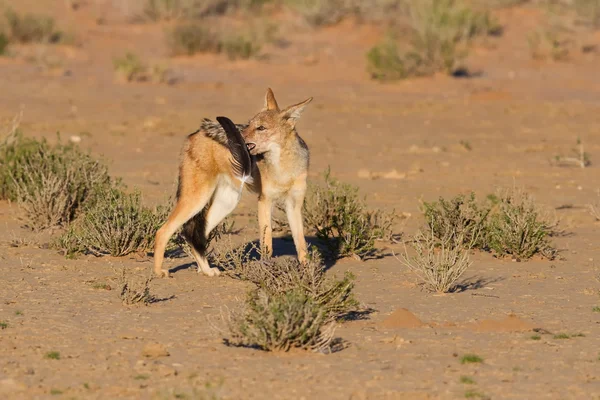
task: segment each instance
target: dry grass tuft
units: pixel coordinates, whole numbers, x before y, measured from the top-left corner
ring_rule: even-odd
[[[437,238],[433,230],[431,229],[426,232],[420,231],[415,235],[412,246],[416,252],[415,256],[409,257],[406,247],[404,254],[400,258],[396,257],[399,261],[413,272],[422,280],[426,288],[430,291],[444,293],[456,290],[456,282],[472,264],[469,258],[469,249],[464,246],[465,240],[462,233],[455,233],[450,235],[446,235],[441,241]]]
[[[2,185],[2,197],[18,202],[24,213],[24,219],[28,227],[34,230],[40,230],[66,224],[74,219],[78,210],[96,188],[109,182],[109,178],[106,166],[97,161],[74,145],[64,145],[60,143],[51,146],[44,140],[25,138],[16,130],[15,136],[0,148],[0,181]]]
[[[92,202],[86,206],[83,213],[57,241],[56,246],[69,256],[77,253],[92,254],[97,256],[108,255],[117,257],[136,252],[143,252],[153,248],[155,234],[157,230],[164,222],[169,214],[165,206],[153,209],[143,206],[140,192],[127,193],[118,188],[110,187],[103,187],[96,193]]]
[[[124,305],[134,305],[139,304],[148,305],[158,300],[151,293],[151,283],[154,278],[151,273],[148,277],[132,277],[127,271],[127,269],[123,266],[118,274],[118,278],[119,296]]]

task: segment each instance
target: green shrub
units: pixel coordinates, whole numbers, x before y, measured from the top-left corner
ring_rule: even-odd
[[[486,228],[486,240],[487,246],[500,256],[509,255],[518,259],[528,259],[537,253],[549,259],[556,257],[557,251],[551,244],[549,239],[555,232],[557,223],[548,216],[545,216],[529,195],[522,190],[514,188],[500,192],[497,207],[492,213]]]
[[[147,80],[147,68],[142,62],[135,54],[131,53],[126,53],[125,56],[116,58],[114,59],[113,63],[116,74],[123,80],[127,82],[136,81]]]
[[[18,14],[12,9],[8,9],[5,13],[5,17],[8,25],[8,30],[10,39],[21,43],[40,42],[57,43],[61,38],[61,33],[55,29],[55,22],[51,17],[28,14],[22,16]]]
[[[468,49],[471,41],[474,37],[501,33],[501,28],[490,16],[488,12],[478,12],[473,10],[461,1],[453,0],[413,0],[408,3],[409,22],[412,32],[411,49],[401,54],[397,49],[395,44],[388,38],[382,43],[374,47],[367,53],[368,69],[373,79],[386,80],[395,80],[413,76],[422,76],[431,75],[437,72],[455,73],[461,69],[461,63],[468,53]]]
[[[372,211],[368,210],[364,200],[358,197],[358,188],[341,182],[331,176],[329,170],[324,173],[325,186],[309,185],[303,208],[304,223],[307,228],[315,231],[318,238],[326,245],[332,256],[337,257],[353,256],[363,258],[373,255],[375,251],[375,241],[379,239],[390,239],[392,235],[392,227],[396,216],[392,213],[387,213],[380,210]]]
[[[175,28],[168,32],[168,45],[172,55],[192,55],[198,53],[219,53],[223,47],[217,34],[205,27],[205,23],[199,23],[187,22],[178,24]]]
[[[261,46],[258,42],[258,40],[251,35],[247,35],[239,34],[239,35],[226,38],[221,43],[222,52],[223,50],[231,60],[240,59],[248,59],[255,56],[259,53]]]
[[[370,49],[367,55],[367,65],[368,71],[372,78],[381,81],[392,81],[406,78],[408,75],[407,69],[405,65],[406,62],[399,53],[398,47],[394,38],[389,35],[384,41]]]
[[[57,241],[56,246],[67,255],[72,255],[77,253],[92,254],[97,256],[108,255],[119,257],[135,252],[147,251],[153,247],[155,234],[159,227],[165,222],[168,215],[166,208],[161,207],[151,209],[142,205],[140,192],[127,193],[118,188],[106,186],[97,192],[93,201],[86,205],[82,214]]]
[[[426,233],[420,231],[416,234],[412,242],[412,246],[416,253],[415,256],[410,257],[406,249],[402,256],[398,260],[418,276],[425,286],[428,291],[443,293],[455,291],[457,281],[472,264],[469,258],[469,249],[464,246],[465,241],[462,234],[453,233],[444,235],[440,241],[434,234],[433,229]]]
[[[241,269],[236,271],[236,277],[253,282],[258,287],[249,293],[243,310],[229,315],[230,344],[256,347],[266,350],[287,350],[292,347],[326,351],[331,350],[335,321],[357,310],[359,306],[353,295],[354,277],[348,273],[340,280],[326,278],[324,265],[318,252],[310,250],[308,261],[304,263],[292,258],[277,258],[253,260],[241,265]]]
[[[474,247],[481,248],[485,248],[485,225],[491,207],[483,207],[478,205],[476,201],[475,194],[471,193],[467,198],[463,195],[459,195],[449,200],[440,197],[438,202],[423,203],[423,212],[427,224],[436,239],[441,242],[447,242],[451,245],[461,245],[468,249]],[[458,238],[462,239],[458,244]]]
[[[50,145],[44,140],[24,138],[19,133],[14,141],[0,149],[0,180],[2,184],[2,197],[17,201],[24,213],[25,222],[31,229],[40,230],[68,223],[73,220],[81,206],[97,187],[108,183],[109,178],[106,166],[95,160],[75,146],[62,144]]]
[[[235,345],[254,347],[269,351],[278,350],[286,351],[293,347],[298,348],[316,350],[327,350],[330,346],[335,328],[335,321],[327,323],[324,309],[303,292],[295,289],[285,293],[272,294],[262,289],[256,289],[248,294],[245,311],[231,314],[229,322],[230,337],[226,341]]]

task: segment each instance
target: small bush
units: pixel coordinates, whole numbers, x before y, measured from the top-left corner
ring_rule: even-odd
[[[316,27],[335,24],[347,15],[351,14],[354,10],[350,1],[346,0],[330,0],[326,1],[316,0],[284,0],[284,4],[292,10],[299,14],[311,25]]]
[[[550,59],[556,61],[564,61],[568,59],[574,46],[572,39],[564,35],[561,31],[556,28],[551,28],[547,29],[541,29],[531,33],[527,36],[530,53],[532,58],[540,60]]]
[[[331,176],[329,170],[324,173],[325,186],[309,185],[303,208],[304,223],[307,228],[316,231],[316,235],[328,248],[332,256],[337,257],[353,256],[363,258],[373,255],[375,251],[375,241],[379,239],[392,239],[392,228],[395,218],[394,213],[387,213],[380,210],[372,211],[368,210],[364,200],[358,198],[358,188],[341,182]]]
[[[165,222],[168,215],[166,208],[160,207],[153,210],[142,205],[140,192],[127,193],[118,188],[110,187],[103,187],[94,195],[94,201],[87,205],[82,216],[76,220],[58,240],[56,246],[68,255],[72,255],[76,253],[91,254],[98,256],[109,255],[117,257],[122,256],[135,252],[146,251],[153,247],[155,234],[158,228]]]
[[[55,22],[51,17],[28,14],[22,16],[18,14],[12,9],[8,9],[5,13],[5,17],[8,25],[9,36],[10,40],[22,43],[39,42],[55,43],[61,40],[61,33],[55,29]]]
[[[167,68],[157,64],[149,66],[142,62],[142,60],[133,53],[126,53],[125,56],[117,58],[113,61],[116,76],[120,81],[127,82],[137,82],[150,81],[154,83],[172,83],[174,79],[168,79],[171,71]]]
[[[249,293],[242,311],[229,314],[228,320],[230,335],[228,342],[237,345],[256,347],[266,350],[287,350],[294,347],[324,351],[330,351],[336,320],[359,308],[352,292],[354,276],[346,274],[342,280],[326,279],[322,260],[316,251],[311,251],[308,263],[300,263],[295,259],[281,258],[254,260],[244,266],[237,277],[253,282],[258,287]]]
[[[408,14],[412,31],[411,50],[400,55],[395,45],[388,37],[383,43],[376,46],[367,53],[368,69],[374,79],[385,80],[395,80],[415,76],[428,76],[440,71],[453,74],[461,69],[461,61],[466,57],[470,43],[474,37],[500,33],[501,29],[488,13],[474,11],[463,3],[455,0],[416,0],[408,2]]]
[[[268,351],[279,350],[286,351],[293,347],[314,350],[325,350],[329,348],[332,340],[336,322],[331,321],[327,323],[324,309],[313,301],[307,294],[297,290],[293,290],[286,293],[272,294],[260,288],[249,293],[246,302],[246,309],[239,313],[231,314],[229,322],[230,337],[227,342],[237,345],[255,347]]]
[[[107,183],[109,179],[106,166],[93,159],[75,146],[62,144],[50,145],[44,140],[25,138],[19,135],[13,142],[0,149],[0,179],[2,183],[2,196],[17,201],[23,210],[26,223],[32,229],[39,230],[65,224],[74,219],[78,210],[96,188]]]
[[[186,18],[198,18],[213,15],[223,14],[228,8],[236,6],[238,2],[229,0],[146,0],[142,12],[141,19],[154,22],[164,20],[170,20]]]
[[[473,354],[465,354],[465,355],[461,357],[460,362],[462,364],[477,363],[481,363],[484,361],[483,360],[480,356]]]
[[[549,237],[556,233],[557,222],[552,220],[547,216],[542,215],[541,209],[536,205],[531,197],[522,190],[514,188],[500,192],[496,210],[492,213],[486,229],[486,240],[487,246],[500,256],[509,255],[519,259],[528,259],[537,253],[549,259],[554,259],[558,251],[550,244]]]
[[[206,24],[187,22],[179,24],[172,30],[168,34],[168,45],[172,55],[192,55],[198,53],[220,53],[222,45],[218,35],[204,26]]]
[[[50,351],[45,354],[45,358],[48,359],[59,360],[61,357],[59,352],[55,351]]]
[[[255,56],[259,53],[261,46],[256,38],[251,36],[240,34],[239,35],[226,38],[221,43],[221,47],[230,60],[241,59],[248,59]]]
[[[115,59],[113,63],[116,74],[123,80],[128,82],[135,81],[139,81],[146,80],[147,76],[147,68],[142,62],[135,54],[131,53],[127,53],[124,57],[120,57]]]
[[[4,321],[0,321],[0,329],[7,329],[9,325],[8,323]]]
[[[573,3],[575,9],[579,17],[585,22],[595,29],[600,28],[600,0],[574,0]]]
[[[469,258],[468,248],[464,247],[465,240],[463,234],[458,234],[454,232],[444,236],[442,240],[438,240],[432,230],[427,233],[420,231],[415,235],[412,245],[417,254],[413,257],[409,257],[406,248],[404,253],[398,260],[417,275],[423,282],[426,288],[431,291],[444,293],[456,290],[456,282],[472,264]]]
[[[482,207],[477,204],[475,194],[471,193],[467,198],[463,195],[458,195],[448,201],[440,197],[438,202],[427,203],[423,202],[423,211],[426,222],[436,239],[440,241],[447,242],[451,245],[459,245],[469,248],[476,247],[483,248],[485,223],[490,211],[490,207]],[[461,243],[457,242],[460,237]]]
[[[127,272],[126,268],[123,267],[118,277],[118,284],[120,288],[119,292],[119,296],[124,305],[132,305],[139,304],[148,305],[158,300],[151,293],[150,285],[153,279],[154,279],[152,275],[144,278],[136,277],[132,278]]]
[[[400,54],[395,39],[392,37],[387,37],[383,42],[371,48],[367,54],[367,65],[368,71],[372,78],[381,81],[391,81],[398,80],[408,77],[407,67],[406,69],[405,61]]]
[[[328,318],[338,318],[357,309],[358,305],[352,293],[354,286],[354,276],[347,272],[342,280],[333,280],[325,278],[325,267],[320,256],[317,251],[311,249],[308,262],[300,263],[296,258],[276,258],[256,260],[246,264],[239,273],[238,277],[251,282],[272,294],[282,294],[294,289],[301,289],[317,304],[324,307]]]

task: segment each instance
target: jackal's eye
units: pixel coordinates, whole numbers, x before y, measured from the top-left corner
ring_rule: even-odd
[[[262,126],[257,127],[257,130],[262,131],[266,129],[265,127],[261,125]]]

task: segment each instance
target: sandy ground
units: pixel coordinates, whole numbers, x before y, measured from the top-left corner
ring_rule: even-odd
[[[0,58],[0,121],[6,121],[23,108],[22,130],[28,135],[48,138],[81,136],[80,146],[109,161],[111,173],[141,190],[148,204],[161,203],[173,193],[179,150],[186,134],[195,130],[202,118],[224,115],[242,123],[260,109],[267,86],[273,88],[281,106],[315,96],[297,128],[311,149],[311,179],[315,179],[329,165],[335,177],[359,186],[371,206],[394,210],[408,216],[397,228],[409,236],[423,223],[418,202],[473,191],[482,197],[500,187],[523,186],[541,203],[554,208],[568,234],[555,240],[562,258],[519,263],[475,252],[473,268],[466,273],[467,291],[439,296],[422,290],[414,276],[389,254],[399,245],[384,247],[385,258],[363,262],[340,260],[327,274],[355,273],[357,299],[375,311],[362,320],[343,322],[336,333],[349,343],[345,350],[328,355],[299,352],[277,354],[225,346],[218,330],[222,310],[235,306],[249,285],[226,277],[208,278],[181,268],[172,279],[153,281],[153,293],[166,300],[144,307],[123,307],[116,293],[114,267],[143,271],[151,269],[151,259],[82,257],[70,261],[43,246],[49,234],[34,234],[21,227],[17,206],[0,201],[0,319],[9,325],[0,331],[0,399],[56,398],[111,399],[115,398],[332,399],[451,399],[464,397],[502,399],[600,399],[600,314],[591,310],[600,303],[599,226],[586,208],[597,200],[600,187],[600,56],[591,53],[563,63],[534,62],[530,59],[524,32],[532,23],[531,10],[515,9],[499,12],[506,33],[475,51],[469,62],[483,74],[466,80],[441,76],[383,85],[370,81],[365,71],[364,52],[380,37],[378,29],[349,23],[311,33],[301,27],[286,34],[291,45],[283,49],[270,49],[270,60],[230,62],[220,55],[170,59],[161,40],[165,26],[127,24],[96,3],[72,13],[53,3],[46,10],[75,32],[82,46],[19,46],[16,57]],[[176,85],[116,84],[111,61],[130,49],[150,60],[166,60],[182,79]],[[593,162],[589,168],[557,167],[550,163],[556,155],[569,153],[580,137]],[[258,238],[256,223],[246,217],[257,207],[254,195],[246,194],[234,215],[246,238]],[[159,343],[170,355],[145,357],[142,350],[148,343]],[[483,357],[483,363],[463,365],[459,359],[468,352]],[[277,254],[294,254],[288,240],[275,242]],[[188,258],[167,260],[170,268],[191,263]],[[94,283],[107,283],[113,290],[93,289]],[[60,352],[60,360],[44,358],[51,351]],[[559,332],[577,336],[568,339],[553,338]],[[23,1],[23,10],[37,2]],[[461,383],[463,375],[476,383]],[[538,329],[541,340],[530,339]],[[107,22],[95,24],[100,14]]]

